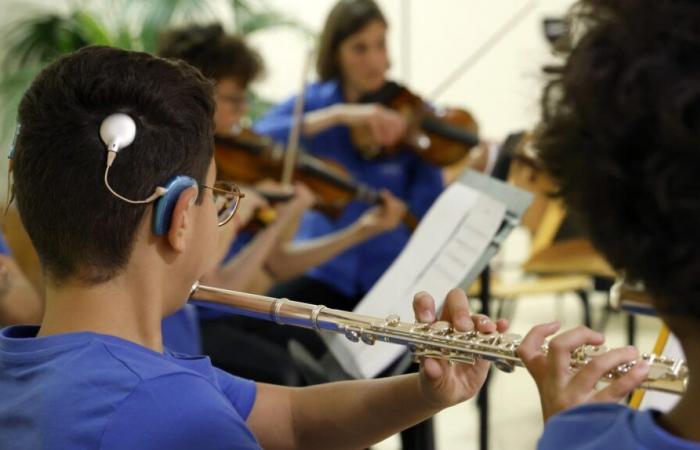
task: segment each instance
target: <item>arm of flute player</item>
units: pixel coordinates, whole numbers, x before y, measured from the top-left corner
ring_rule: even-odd
[[[473,397],[482,386],[488,371],[489,363],[481,359],[474,365],[457,364],[452,366],[445,361],[428,360],[422,361],[420,373],[372,380],[360,380],[325,384],[302,388],[291,388],[259,384],[257,398],[247,422],[263,448],[288,449],[296,448],[311,449],[352,449],[365,448],[395,433],[430,417],[442,409]],[[504,320],[494,323],[484,316],[470,315],[464,291],[454,290],[448,294],[441,319],[451,322],[456,329],[463,331],[476,329],[484,333],[505,331],[507,324]],[[433,322],[436,318],[434,300],[426,293],[416,294],[413,304],[417,319],[422,322]]]
[[[234,259],[224,266],[215,268],[202,278],[203,282],[233,290],[245,290],[263,268],[271,253],[279,243],[280,236],[293,220],[297,217],[313,203],[313,198],[309,199],[307,195],[294,196],[289,202],[278,206],[279,215],[275,221],[256,234],[254,238]]]
[[[551,335],[559,329],[559,324],[555,322],[536,326],[525,337],[518,349],[518,353],[537,386],[540,395],[543,415],[545,421],[559,412],[576,406],[591,403],[617,403],[630,393],[645,380],[649,367],[646,362],[637,363],[628,373],[612,382],[605,388],[598,390],[596,386],[603,376],[620,365],[638,359],[638,350],[631,346],[611,350],[594,358],[575,374],[570,367],[573,351],[586,344],[595,345],[603,345],[604,337],[600,334],[583,326],[564,332],[549,342],[547,354],[543,353],[542,348],[546,337]]]
[[[383,204],[369,209],[352,224],[345,228],[333,233],[303,242],[296,243],[289,240],[278,247],[272,252],[266,263],[267,270],[279,281],[291,279],[301,275],[333,258],[344,251],[356,245],[387,231],[393,230],[401,223],[406,211],[406,205],[388,191],[382,191]]]
[[[41,320],[43,309],[43,303],[40,296],[29,282],[24,276],[15,262],[11,257],[4,255],[0,255],[0,326],[16,324],[38,324]]]

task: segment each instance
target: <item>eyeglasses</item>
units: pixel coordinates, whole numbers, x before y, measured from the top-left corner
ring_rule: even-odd
[[[251,103],[251,99],[249,94],[237,95],[231,95],[217,94],[217,100],[219,101],[228,103],[235,111],[241,111]]]
[[[240,191],[238,186],[233,183],[228,181],[219,180],[214,183],[214,186],[201,185],[202,188],[211,190],[214,198],[214,203],[217,209],[218,223],[220,227],[228,223],[234,215],[240,202],[240,199],[246,196]]]

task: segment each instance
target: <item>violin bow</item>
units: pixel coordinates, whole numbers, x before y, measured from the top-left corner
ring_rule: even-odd
[[[299,151],[299,141],[304,111],[306,82],[313,54],[313,50],[308,50],[302,70],[301,83],[299,93],[295,101],[292,122],[288,139],[284,160],[281,181],[283,186],[291,186],[291,182]]]
[[[517,11],[494,33],[473,52],[450,74],[431,92],[428,98],[435,100],[439,96],[461,76],[482,58],[518,25],[535,10],[538,4],[538,0],[531,0]]]

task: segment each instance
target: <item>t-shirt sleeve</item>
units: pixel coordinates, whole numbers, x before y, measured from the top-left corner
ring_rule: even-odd
[[[223,392],[236,410],[245,421],[248,418],[255,402],[257,393],[257,387],[254,381],[235,376],[215,367],[214,370],[219,384]]]
[[[295,105],[298,96],[292,96],[281,103],[273,107],[264,114],[253,126],[254,131],[265,136],[268,136],[277,142],[286,145],[288,141],[293,122]],[[304,107],[304,113],[317,110],[329,106],[326,98],[318,93],[316,89],[311,89],[305,92]],[[310,150],[315,146],[327,144],[327,141],[320,138],[331,130],[327,130],[311,137],[308,137],[301,134],[299,143],[303,149]]]
[[[227,399],[206,379],[188,374],[174,374],[141,382],[116,408],[105,427],[99,448],[103,450],[157,450],[166,449],[173,450],[201,448],[216,450],[240,450],[259,449],[257,442],[245,423],[227,403]]]
[[[286,143],[292,124],[292,118],[296,97],[291,97],[267,111],[254,125],[254,130],[259,133],[270,137],[277,142]]]
[[[545,426],[544,431],[538,443],[537,450],[558,450],[562,449],[579,450],[614,448],[624,449],[633,448],[637,449],[647,447],[630,447],[626,445],[633,439],[624,418],[629,409],[621,405],[609,403],[591,404],[579,406],[559,413],[549,419]]]

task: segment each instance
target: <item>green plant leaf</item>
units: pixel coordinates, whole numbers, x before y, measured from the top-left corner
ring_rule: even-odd
[[[211,0],[125,0],[128,8],[143,19],[139,35],[143,51],[154,52],[156,48],[158,37],[162,30],[177,23],[183,19],[193,21],[198,19],[217,20],[217,16],[214,11]]]
[[[281,13],[272,9],[266,2],[259,1],[254,3],[248,0],[231,0],[231,6],[234,12],[235,30],[238,34],[247,35],[261,30],[284,26],[300,32],[307,37],[312,38],[316,35],[312,30],[300,22]]]
[[[72,17],[72,24],[74,27],[75,34],[81,35],[84,41],[96,45],[113,45],[113,40],[110,36],[108,31],[103,24],[99,22],[97,18],[84,11],[76,11]]]
[[[15,71],[0,78],[0,96],[3,100],[2,119],[0,122],[0,142],[5,143],[11,139],[16,123],[17,108],[22,97],[39,71],[41,66],[34,67],[28,67]],[[2,152],[0,152],[0,157],[2,157]]]

